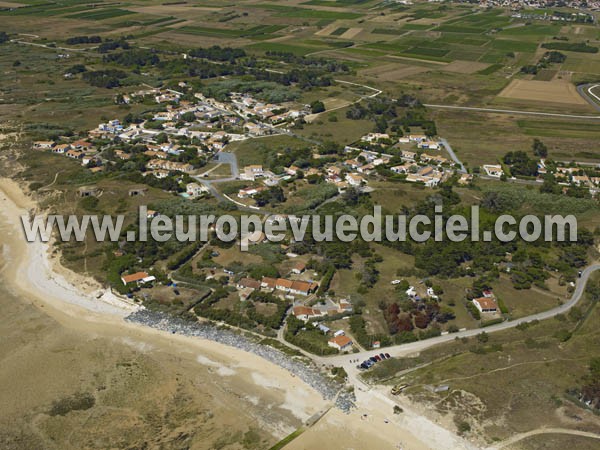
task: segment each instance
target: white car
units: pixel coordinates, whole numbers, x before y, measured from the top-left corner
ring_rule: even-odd
[[[394,285],[397,285],[401,283],[401,280],[394,280],[390,282],[392,283],[390,284]]]

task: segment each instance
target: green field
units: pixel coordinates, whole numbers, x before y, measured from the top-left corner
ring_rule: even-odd
[[[262,43],[253,44],[246,47],[247,50],[250,50],[262,52],[282,52],[291,53],[300,56],[319,50],[319,48],[288,44],[284,43],[272,42],[260,42]]]
[[[339,36],[345,33],[350,28],[344,27],[340,27],[333,31],[330,35],[333,36]]]
[[[92,20],[103,20],[111,18],[123,16],[131,14],[135,14],[134,12],[122,9],[116,8],[109,8],[96,11],[85,12],[71,15],[66,17],[73,19]]]
[[[185,26],[177,29],[178,32],[189,34],[211,36],[236,37],[247,37],[262,36],[277,32],[286,26],[274,25],[259,25],[248,29],[233,29],[196,26]]]

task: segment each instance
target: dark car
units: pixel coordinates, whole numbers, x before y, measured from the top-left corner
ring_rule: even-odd
[[[379,355],[375,355],[374,357],[377,362],[381,361],[382,359]]]
[[[374,357],[370,357],[369,360],[374,363],[378,362],[376,361],[378,360]]]
[[[388,358],[388,360],[391,356],[390,357],[389,353],[385,353],[386,358]]]
[[[380,353],[382,354],[379,354],[380,358],[383,360],[387,359],[384,353]]]

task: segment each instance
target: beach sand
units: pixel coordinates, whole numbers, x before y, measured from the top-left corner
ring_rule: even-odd
[[[201,339],[176,336],[124,321],[133,306],[107,294],[101,299],[95,298],[103,291],[96,283],[62,269],[55,273],[56,263],[48,259],[48,245],[41,243],[26,243],[19,227],[19,217],[35,206],[14,182],[2,178],[0,185],[1,302],[4,318],[0,328],[3,343],[0,355],[0,448],[122,448],[132,446],[210,448],[266,448],[299,427],[306,419],[327,405],[318,393],[285,370],[250,353]],[[93,408],[53,416],[49,414],[53,405],[77,404],[72,396],[87,393],[96,399]]]
[[[0,179],[0,241],[2,245],[0,302],[7,314],[0,328],[0,334],[7,342],[0,351],[0,386],[12,386],[0,392],[0,404],[8,406],[0,412],[0,448],[40,448],[50,445],[54,448],[99,448],[131,446],[209,448],[266,448],[300,426],[312,415],[331,406],[312,388],[280,367],[250,353],[207,340],[170,334],[122,320],[137,307],[109,293],[94,281],[65,269],[50,253],[48,243],[26,243],[20,225],[20,216],[37,207],[12,180]],[[413,412],[393,415],[393,402],[386,394],[386,389],[357,385],[357,409],[346,415],[333,407],[314,425],[289,444],[286,449],[405,449],[474,448],[450,432]],[[51,417],[52,405],[81,393],[90,394],[97,400],[92,408]]]

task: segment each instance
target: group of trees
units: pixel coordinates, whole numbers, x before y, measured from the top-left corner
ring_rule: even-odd
[[[322,355],[339,353],[337,350],[327,345],[327,337],[319,330],[311,325],[307,325],[302,321],[298,319],[295,316],[291,315],[287,319],[287,327],[285,335],[285,340],[306,350],[312,353]]]
[[[254,291],[247,300],[232,309],[225,307],[217,307],[216,304],[221,300],[228,297],[236,289],[228,287],[221,286],[214,290],[212,294],[195,306],[194,310],[198,316],[213,320],[222,321],[232,325],[251,330],[255,330],[259,326],[264,327],[265,331],[279,329],[283,323],[284,317],[289,305],[286,301],[282,300],[270,293]],[[275,305],[275,311],[271,314],[266,315],[258,312],[256,307],[258,303]]]
[[[88,44],[94,44],[101,43],[103,39],[99,36],[95,35],[92,36],[77,36],[71,37],[66,39],[65,42],[67,45]]]
[[[155,51],[147,49],[132,49],[117,53],[111,53],[104,56],[103,61],[111,63],[111,62],[126,66],[153,66],[159,63],[160,59]]]
[[[274,205],[285,202],[285,196],[283,190],[280,186],[272,186],[256,194],[254,198],[258,206],[262,207],[268,205]]]
[[[232,63],[239,59],[247,56],[246,52],[243,49],[227,47],[222,47],[215,45],[208,48],[196,48],[188,51],[188,55],[195,58],[207,59],[213,61],[228,61]]]
[[[589,361],[588,372],[583,379],[583,385],[579,393],[581,401],[585,403],[595,410],[600,410],[600,358],[594,358]]]
[[[323,102],[319,100],[314,100],[310,105],[311,108],[311,112],[314,114],[320,113],[325,111],[325,106]]]
[[[598,53],[599,50],[598,47],[591,46],[584,42],[575,43],[565,42],[550,42],[542,44],[542,48],[545,48],[551,50],[558,50],[578,52],[587,53]]]
[[[124,39],[114,41],[112,40],[107,40],[99,45],[97,49],[99,53],[106,53],[110,51],[115,50],[119,48],[126,50],[130,49],[130,44]]]
[[[528,176],[532,177],[537,175],[538,171],[538,165],[536,160],[529,157],[527,153],[523,151],[509,151],[503,158],[503,163],[510,167],[511,174],[514,176]]]
[[[567,57],[562,53],[553,50],[545,53],[535,65],[526,65],[521,68],[521,73],[533,74],[537,74],[541,70],[547,68],[550,64],[555,63],[559,64],[564,62]]]
[[[83,73],[82,79],[88,83],[93,86],[107,88],[109,89],[121,86],[121,81],[128,76],[124,71],[113,69],[106,69],[108,70],[88,71]]]
[[[351,106],[346,113],[346,117],[353,120],[367,119],[369,118],[373,120],[375,124],[374,131],[381,133],[385,133],[388,129],[397,134],[402,135],[404,131],[408,132],[411,127],[418,127],[422,128],[424,133],[432,136],[437,134],[435,122],[428,118],[426,108],[415,98],[409,95],[403,94],[398,101],[385,97],[379,97],[370,99],[366,102],[357,103]],[[397,106],[404,108],[403,115],[398,114]]]
[[[349,67],[343,62],[321,58],[308,57],[304,56],[299,56],[289,52],[271,51],[267,51],[265,55],[267,58],[277,60],[289,64],[293,64],[303,66],[313,66],[330,73],[341,72],[345,72],[349,71]]]
[[[536,159],[530,158],[526,152],[522,151],[510,151],[503,158],[503,163],[510,167],[510,170],[513,176],[536,176],[538,173],[538,164]],[[537,138],[534,138],[532,146],[532,151],[537,158],[543,159],[548,157],[548,148],[542,141]]]

